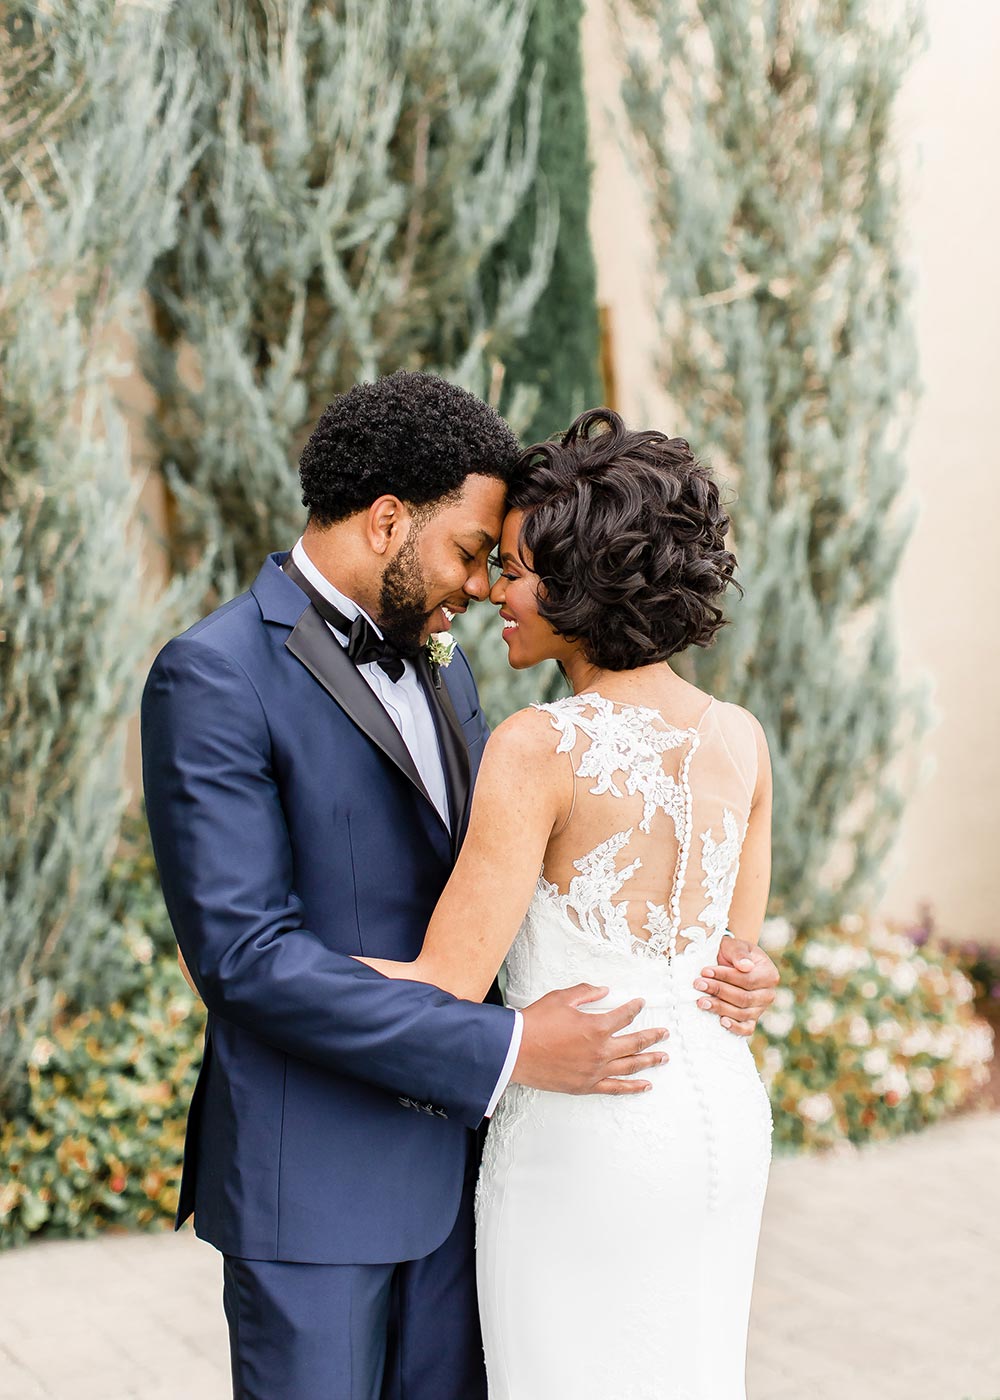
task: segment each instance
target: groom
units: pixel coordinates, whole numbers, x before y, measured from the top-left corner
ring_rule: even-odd
[[[566,1093],[632,1093],[642,1087],[628,1076],[662,1061],[664,1031],[627,1032],[641,1004],[584,1016],[577,1008],[604,991],[584,986],[553,993],[519,1013],[503,1007],[495,987],[484,1005],[461,1002],[428,985],[384,979],[350,955],[412,959],[457,855],[487,732],[471,673],[460,650],[440,668],[422,645],[488,589],[487,559],[500,534],[506,481],[519,446],[499,416],[472,395],[433,376],[403,372],[343,394],[326,409],[300,460],[307,529],[292,551],[268,556],[251,588],[169,643],[153,663],[142,705],[143,772],[149,822],[166,902],[180,949],[209,1012],[203,1065],[190,1111],[177,1225],[194,1211],[196,1232],[224,1254],[224,1292],[236,1400],[480,1400],[486,1394],[475,1292],[472,1203],[482,1126],[509,1080]],[[771,1000],[778,974],[763,952],[729,939],[710,990],[713,1011],[731,1016],[744,1034]],[[471,908],[470,932],[490,911]]]

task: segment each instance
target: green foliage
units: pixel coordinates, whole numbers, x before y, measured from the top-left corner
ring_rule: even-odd
[[[184,566],[217,539],[212,581],[220,597],[246,584],[267,551],[291,543],[303,524],[295,464],[304,437],[326,403],[349,385],[401,367],[435,369],[479,393],[500,382],[505,349],[523,327],[548,274],[556,225],[547,215],[538,222],[524,271],[504,274],[487,309],[480,270],[518,215],[535,177],[539,114],[537,91],[530,93],[521,126],[512,123],[529,0],[432,0],[403,8],[391,0],[357,4],[288,0],[270,7],[179,0],[171,7],[170,36],[178,53],[197,52],[197,160],[185,188],[178,238],[158,259],[149,284],[158,317],[145,362],[160,404],[153,430],[165,476],[176,494],[174,561]],[[522,393],[510,410],[523,420],[528,402]]]
[[[50,1237],[91,1236],[112,1227],[166,1227],[176,1210],[187,1112],[201,1059],[204,1014],[179,972],[175,956],[150,957],[150,940],[133,945],[134,954],[145,975],[140,987],[104,1009],[72,1015],[58,1008],[52,1027],[34,1042],[28,1069],[29,1099],[24,1110],[8,1120],[0,1132],[0,1247],[21,1243],[38,1232]]]
[[[20,199],[31,186],[51,189],[59,175],[54,160],[54,144],[86,103],[87,73],[78,53],[57,50],[45,26],[35,24],[30,6],[8,7],[0,22],[0,190],[8,200]]]
[[[588,128],[582,66],[580,30],[583,11],[582,0],[535,0],[526,40],[521,82],[522,100],[527,105],[535,73],[543,72],[541,119],[538,154],[539,196],[559,208],[559,224],[550,277],[532,312],[526,329],[506,356],[506,385],[530,385],[539,395],[538,405],[524,431],[525,442],[540,441],[565,428],[580,411],[606,402],[599,368],[600,342],[595,269],[589,231],[591,165],[588,153]],[[527,265],[531,254],[533,222],[525,216],[515,222],[493,258],[498,268]]]
[[[110,867],[104,892],[116,932],[105,974],[118,995],[100,1010],[84,1010],[58,995],[50,1024],[41,1028],[30,1048],[25,1099],[0,1132],[0,1247],[20,1243],[38,1231],[52,1237],[90,1235],[112,1226],[165,1226],[176,1208],[186,1116],[201,1059],[205,1012],[178,971],[174,938],[163,902],[144,820],[127,821],[122,851]]]
[[[659,254],[663,382],[679,413],[673,425],[738,493],[733,541],[747,595],[713,648],[688,660],[697,682],[756,713],[769,736],[774,772],[773,908],[794,921],[835,919],[877,891],[910,784],[908,758],[927,721],[926,690],[901,683],[889,596],[912,518],[898,506],[905,479],[905,439],[916,375],[907,278],[901,251],[901,193],[891,137],[894,102],[920,36],[919,12],[912,2],[887,9],[873,0],[774,0],[622,0],[629,68],[624,94],[646,178]]]
[[[539,441],[566,427],[577,413],[605,401],[599,371],[599,329],[596,300],[596,277],[589,235],[590,171],[580,40],[582,4],[535,0],[525,44],[519,101],[527,113],[539,72],[542,76],[536,207],[544,210],[547,202],[558,208],[559,222],[550,276],[533,309],[525,329],[506,353],[503,410],[516,407],[515,395],[528,387],[539,396],[534,411],[522,432],[525,442]],[[488,721],[492,726],[533,701],[548,701],[568,692],[556,665],[548,663],[521,673],[510,669],[494,608],[475,608],[458,621],[455,632],[471,659]],[[535,221],[524,212],[491,256],[491,274],[501,280],[511,267],[527,266],[533,246]]]
[[[955,958],[973,986],[975,1001],[984,1014],[1000,1018],[1000,946],[982,943],[974,939],[957,941],[932,937],[931,946],[943,951]]]
[[[58,988],[74,1002],[115,994],[107,966],[119,931],[106,898],[105,868],[117,842],[123,806],[124,722],[136,705],[143,657],[181,598],[175,588],[155,607],[140,595],[141,549],[134,518],[138,484],[132,480],[127,430],[110,392],[113,379],[125,369],[112,349],[111,332],[127,328],[154,256],[172,238],[178,188],[186,173],[191,65],[166,61],[160,46],[161,23],[142,10],[119,16],[109,4],[91,2],[30,8],[39,106],[49,113],[72,110],[72,122],[25,123],[0,204],[0,1099],[20,1085],[25,1056]]]
[[[991,1029],[973,1013],[973,986],[955,955],[941,947],[917,949],[911,937],[882,922],[848,915],[836,924],[796,930],[782,918],[765,920],[760,943],[780,963],[782,980],[773,1004],[762,1016],[752,1044],[759,1069],[772,1101],[775,1150],[795,1151],[825,1149],[839,1143],[881,1140],[921,1128],[961,1106],[986,1080],[993,1051]]]
[[[205,1013],[180,976],[151,858],[139,843],[115,869],[111,892],[131,962],[130,987],[102,1012],[76,1013],[62,1005],[31,1047],[28,1102],[0,1131],[0,1248],[38,1236],[91,1235],[112,1227],[166,1228],[177,1206],[185,1120],[201,1055]],[[922,948],[889,927],[848,918],[836,925],[795,932],[783,919],[767,920],[761,940],[782,963],[782,986],[751,1043],[772,1102],[777,1152],[820,1151],[839,1144],[884,1139],[925,1125],[962,1106],[984,1079],[991,1050],[989,1030],[973,1015],[971,986],[951,952]]]

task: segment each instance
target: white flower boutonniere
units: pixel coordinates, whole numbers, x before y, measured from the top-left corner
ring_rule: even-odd
[[[455,638],[448,632],[432,633],[425,647],[429,660],[432,665],[443,668],[451,663],[457,643]]]

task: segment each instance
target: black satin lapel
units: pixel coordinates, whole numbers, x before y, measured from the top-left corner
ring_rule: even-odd
[[[451,809],[453,843],[456,854],[465,833],[467,822],[471,772],[466,739],[449,692],[438,670],[436,685],[434,671],[426,655],[423,651],[417,661],[418,675],[429,699],[431,710],[440,740]]]
[[[304,612],[285,643],[286,648],[311,672],[348,716],[386,755],[403,773],[426,799],[440,821],[440,815],[430,798],[403,738],[381,703],[314,608],[310,606]]]

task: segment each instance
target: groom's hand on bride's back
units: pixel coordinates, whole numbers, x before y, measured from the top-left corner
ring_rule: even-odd
[[[775,991],[780,979],[778,970],[766,952],[757,945],[727,934],[720,942],[716,966],[702,969],[702,975],[692,983],[697,991],[706,994],[699,997],[697,1006],[720,1017],[722,1026],[733,1035],[748,1037],[752,1034],[760,1017],[775,998]]]
[[[574,1094],[633,1094],[652,1088],[648,1080],[624,1078],[661,1064],[670,1058],[660,1046],[669,1034],[665,1027],[653,1028],[622,1034],[643,1008],[643,1000],[634,999],[608,1012],[581,1012],[580,1006],[605,998],[608,989],[584,984],[551,992],[523,1010],[523,1034],[512,1080],[537,1089]]]

